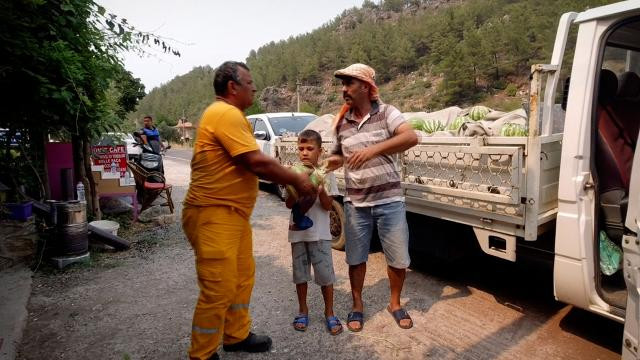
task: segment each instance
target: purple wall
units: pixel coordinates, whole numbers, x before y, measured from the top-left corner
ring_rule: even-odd
[[[49,183],[51,191],[51,200],[63,200],[63,192],[61,178],[62,169],[69,168],[73,175],[73,160],[72,143],[46,143],[47,161],[47,165],[49,177]],[[75,175],[71,177],[75,180]]]

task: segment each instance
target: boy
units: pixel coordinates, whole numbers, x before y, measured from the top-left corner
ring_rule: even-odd
[[[317,195],[313,198],[304,198],[298,199],[290,194],[286,200],[286,206],[290,209],[297,205],[305,209],[304,213],[311,221],[311,226],[302,228],[295,224],[293,213],[290,220],[288,239],[291,243],[292,255],[293,281],[296,285],[296,289],[299,305],[299,314],[295,318],[293,324],[295,330],[306,331],[309,322],[308,309],[306,301],[307,289],[307,282],[311,280],[311,265],[313,265],[315,282],[320,285],[325,305],[325,316],[327,330],[333,335],[339,335],[343,330],[342,325],[333,312],[333,283],[335,279],[332,260],[329,212],[332,206],[332,199],[325,188],[325,183],[329,183],[329,191],[333,194],[337,193],[337,188],[333,174],[328,174],[324,182],[319,183]],[[322,151],[321,145],[322,141],[320,134],[312,130],[303,130],[298,137],[298,144],[299,160],[310,169],[318,167],[318,160]]]

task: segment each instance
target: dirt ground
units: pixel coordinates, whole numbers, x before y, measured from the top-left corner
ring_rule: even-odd
[[[383,253],[370,254],[365,285],[365,324],[362,333],[345,332],[333,338],[326,332],[322,315],[322,302],[318,286],[310,285],[310,328],[304,333],[294,331],[290,323],[297,311],[295,289],[291,281],[290,252],[286,237],[288,211],[273,194],[261,191],[253,217],[256,281],[251,304],[254,332],[270,334],[274,341],[273,351],[263,354],[220,353],[223,359],[509,359],[619,359],[622,325],[553,301],[549,273],[492,259],[475,260],[459,265],[440,268],[419,258],[413,259],[414,267],[408,273],[402,300],[416,323],[412,330],[400,330],[385,309],[388,290]],[[92,253],[92,264],[77,266],[60,271],[44,266],[34,277],[27,325],[17,359],[185,359],[189,342],[192,312],[198,293],[192,252],[177,223],[160,227],[138,224],[120,234],[134,241],[132,250],[121,253]],[[344,252],[333,251],[337,279],[335,295],[335,313],[344,321],[350,309],[350,291]],[[182,199],[188,183],[188,161],[165,159],[168,179],[173,185],[179,220]]]

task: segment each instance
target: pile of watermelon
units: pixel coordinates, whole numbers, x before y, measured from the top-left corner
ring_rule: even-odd
[[[454,131],[458,131],[463,124],[467,122],[472,121],[470,117],[466,116],[458,116],[451,122],[448,128],[448,130]]]
[[[468,116],[471,120],[475,121],[479,121],[484,120],[487,115],[491,112],[491,109],[485,106],[478,105],[473,107],[469,110]]]
[[[445,130],[445,125],[441,122],[437,120],[428,119],[426,120],[418,118],[413,118],[408,121],[414,130],[419,130],[424,132],[428,134],[432,134],[436,132]]]
[[[521,137],[528,136],[528,132],[525,126],[519,124],[511,123],[505,123],[500,130],[500,136],[511,137]]]
[[[516,114],[517,110],[507,113],[499,111],[495,111],[488,107],[481,105],[477,105],[465,110],[455,107],[450,108],[456,112],[450,112],[445,114],[441,113],[431,117],[429,113],[422,112],[418,113],[412,113],[408,122],[413,129],[424,133],[428,136],[464,136],[468,133],[483,133],[496,136],[513,137],[523,137],[528,135],[526,123],[526,116]],[[437,120],[433,118],[452,119],[447,121]]]

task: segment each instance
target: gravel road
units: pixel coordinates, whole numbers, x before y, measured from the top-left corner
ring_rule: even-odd
[[[623,326],[600,317],[553,301],[550,273],[535,268],[513,264],[486,257],[444,267],[440,267],[418,258],[413,259],[414,267],[408,274],[402,300],[415,322],[414,329],[400,330],[385,309],[388,293],[384,256],[378,252],[370,255],[365,286],[365,326],[361,333],[346,332],[333,338],[324,327],[321,296],[318,286],[309,286],[310,328],[304,333],[294,331],[290,323],[297,310],[295,289],[291,281],[290,252],[286,237],[288,211],[273,194],[261,191],[252,220],[254,232],[254,252],[257,265],[255,286],[251,305],[254,331],[271,335],[275,345],[270,353],[247,355],[220,352],[223,359],[564,359],[618,359]],[[17,359],[185,359],[189,341],[192,312],[198,293],[191,250],[177,222],[163,227],[137,224],[120,233],[134,242],[132,250],[122,253],[94,253],[91,265],[73,267],[60,272],[46,266],[34,276],[28,323]],[[350,309],[349,282],[343,252],[333,251],[336,272],[335,307],[337,315],[344,321]],[[173,184],[178,219],[189,176],[188,161],[173,157],[165,160],[168,181]]]

